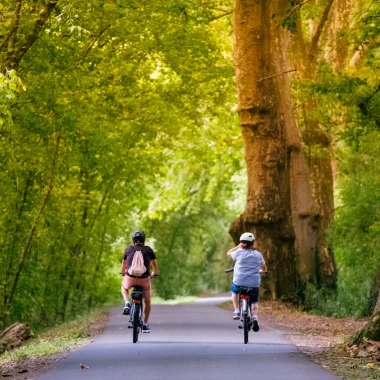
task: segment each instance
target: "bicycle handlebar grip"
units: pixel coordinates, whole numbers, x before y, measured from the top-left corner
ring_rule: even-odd
[[[225,269],[224,272],[227,273],[235,271],[234,270],[233,266],[232,268]]]

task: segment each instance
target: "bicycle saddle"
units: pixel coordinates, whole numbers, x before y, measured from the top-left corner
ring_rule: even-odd
[[[240,291],[241,294],[249,294],[255,291],[255,289],[254,288],[244,287],[240,287],[239,291]]]

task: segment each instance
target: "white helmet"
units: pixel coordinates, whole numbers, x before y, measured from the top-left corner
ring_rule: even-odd
[[[255,237],[252,233],[248,232],[246,232],[242,234],[239,240],[242,241],[254,242],[255,241]]]

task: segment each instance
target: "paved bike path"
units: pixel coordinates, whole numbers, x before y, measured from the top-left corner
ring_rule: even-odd
[[[127,328],[129,318],[120,314],[121,308],[112,310],[109,322],[103,334],[92,343],[70,354],[66,358],[61,360],[46,374],[37,378],[41,380],[115,380],[122,379],[145,380],[233,380],[240,379],[291,380],[332,380],[338,378],[312,362],[293,345],[282,336],[281,332],[261,324],[259,333],[249,333],[250,343],[243,345],[243,331],[238,329],[238,322],[232,320],[232,313],[221,309],[215,305],[216,298],[208,302],[204,300],[193,304],[169,306],[154,305],[151,317],[151,334],[139,334],[139,343],[132,344],[132,330]],[[90,369],[79,369],[80,364],[87,365]]]

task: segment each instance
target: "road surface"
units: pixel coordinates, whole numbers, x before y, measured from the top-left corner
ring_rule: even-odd
[[[96,338],[93,342],[62,359],[46,374],[37,378],[41,380],[116,380],[120,379],[147,380],[226,380],[251,379],[274,380],[333,380],[338,378],[312,362],[293,345],[282,336],[281,332],[264,325],[260,326],[259,333],[250,333],[250,341],[247,345],[243,344],[243,332],[237,327],[239,322],[232,320],[232,313],[221,309],[216,305],[222,299],[213,298],[200,300],[193,304],[171,306],[167,305],[154,305],[151,317],[151,334],[139,334],[139,343],[132,344],[132,329],[127,328],[129,317],[121,315],[121,308],[112,310],[109,322],[103,334]],[[86,365],[90,369],[80,369],[80,364]]]

